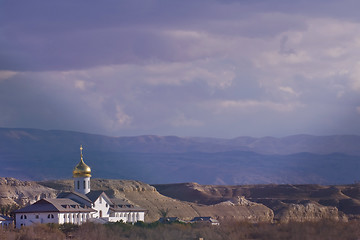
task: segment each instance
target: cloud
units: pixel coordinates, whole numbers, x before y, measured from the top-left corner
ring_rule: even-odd
[[[46,1],[24,2],[17,4],[11,2],[4,4],[0,10],[0,74],[0,122],[2,126],[27,126],[43,128],[74,129],[115,135],[151,132],[155,134],[212,133],[220,134],[219,125],[227,136],[245,131],[267,134],[283,132],[282,127],[286,125],[289,133],[299,125],[305,130],[321,126],[324,132],[336,129],[336,122],[342,130],[342,122],[336,116],[354,117],[354,107],[359,105],[358,96],[360,89],[360,70],[358,57],[360,53],[360,17],[356,11],[337,1],[328,1],[326,5],[322,3],[304,1],[278,4],[274,1],[180,1],[176,3],[165,1],[136,1],[112,1],[108,4],[93,2],[56,2],[54,6]],[[348,128],[358,132],[359,125],[354,122]],[[270,128],[260,130],[260,121]],[[244,126],[239,126],[239,120],[244,120]],[[324,123],[324,115],[328,119],[329,123]],[[259,120],[269,118],[273,121]]]
[[[0,81],[3,80],[9,79],[10,78],[16,75],[18,73],[14,71],[0,71]]]
[[[290,87],[280,86],[279,89],[281,91],[297,97],[298,96],[301,94],[296,92],[293,90],[294,89]]]
[[[360,115],[360,106],[356,107],[357,114],[358,112]]]
[[[277,112],[290,112],[296,110],[297,108],[304,107],[304,104],[297,102],[289,103],[273,102],[269,101],[247,100],[220,100],[218,101],[214,101],[214,102],[210,104],[215,107],[214,108],[217,113],[219,113],[230,110],[234,110],[253,111],[269,110]]]
[[[352,79],[352,88],[357,91],[360,91],[360,62],[357,62],[353,68],[354,68],[351,72],[350,78]]]
[[[183,83],[199,80],[206,82],[209,86],[223,89],[231,86],[235,76],[235,74],[232,69],[227,66],[219,66],[209,67],[214,64],[207,61],[196,61],[198,62],[186,63],[169,63],[153,64],[146,66],[144,70],[146,75],[144,79],[146,83],[156,85],[161,84],[170,85],[174,84],[176,85],[180,85]]]
[[[171,125],[175,127],[184,127],[182,126],[191,127],[199,127],[204,125],[203,122],[200,121],[195,119],[190,119],[186,117],[184,113],[178,113],[171,121]]]
[[[114,126],[115,130],[117,128],[121,128],[121,127],[130,125],[132,121],[132,117],[131,117],[124,112],[120,106],[116,106],[116,120]]]

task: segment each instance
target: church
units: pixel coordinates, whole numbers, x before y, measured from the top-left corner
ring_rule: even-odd
[[[33,204],[17,210],[14,212],[15,216],[15,225],[17,229],[23,226],[28,226],[37,223],[55,223],[62,224],[66,223],[81,224],[88,221],[100,223],[113,222],[121,221],[127,223],[134,223],[138,221],[144,221],[146,210],[132,204],[124,200],[108,197],[104,191],[91,191],[90,181],[91,173],[91,168],[83,161],[82,145],[80,148],[80,161],[75,167],[73,171],[74,187],[74,191],[68,192],[61,192],[55,199],[45,198],[38,201]]]

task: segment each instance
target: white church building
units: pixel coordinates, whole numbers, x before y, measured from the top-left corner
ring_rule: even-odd
[[[61,192],[55,199],[45,198],[38,201],[33,204],[15,211],[15,225],[17,229],[23,226],[28,226],[37,223],[55,223],[62,224],[66,223],[81,224],[87,221],[102,223],[121,221],[127,223],[134,223],[138,221],[144,221],[146,210],[139,207],[135,206],[124,200],[108,197],[104,191],[91,191],[90,183],[91,171],[90,167],[84,163],[82,151],[83,149],[81,145],[80,149],[81,157],[80,161],[75,167],[73,171],[74,185],[74,191],[68,192]]]

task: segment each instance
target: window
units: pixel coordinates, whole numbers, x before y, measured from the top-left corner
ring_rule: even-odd
[[[106,207],[108,207],[108,204],[106,202]]]
[[[83,188],[86,189],[86,183],[84,179],[83,184]]]
[[[38,219],[39,219],[39,215],[35,215],[35,218]]]
[[[27,219],[27,216],[25,215],[21,215],[20,219]]]
[[[78,179],[77,184],[77,189],[80,189],[80,181]]]
[[[54,218],[54,215],[52,214],[48,214],[48,218]]]
[[[102,197],[99,198],[99,202],[101,205],[102,201]]]

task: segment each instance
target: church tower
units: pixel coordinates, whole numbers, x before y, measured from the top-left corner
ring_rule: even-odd
[[[82,151],[83,149],[81,144],[80,148],[81,158],[80,162],[76,165],[73,171],[74,185],[75,192],[81,193],[82,194],[86,194],[90,192],[90,185],[91,169],[89,166],[84,163]]]

